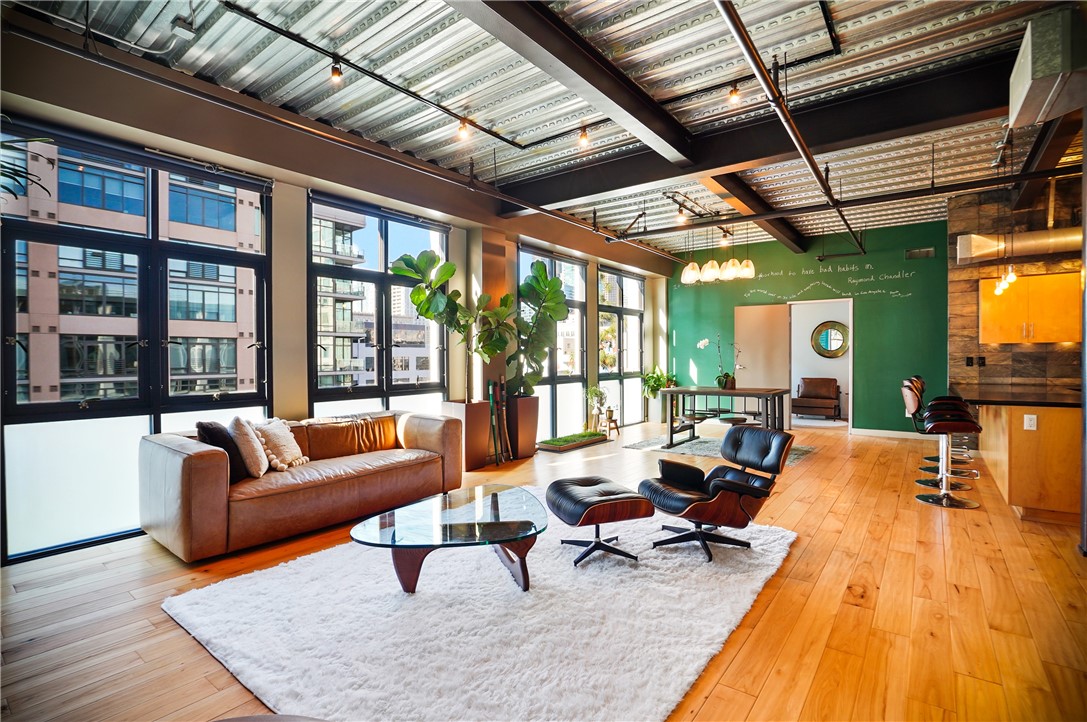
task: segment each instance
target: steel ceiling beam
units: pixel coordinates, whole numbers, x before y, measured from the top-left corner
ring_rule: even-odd
[[[1081,128],[1083,119],[1082,110],[1046,122],[1037,136],[1024,162],[1022,171],[1027,172],[1043,168],[1056,167]],[[1018,210],[1030,207],[1047,184],[1045,179],[1027,181],[1020,186],[1012,204],[1013,209]]]
[[[687,129],[639,86],[544,4],[540,2],[509,2],[489,0],[447,0],[449,5],[568,89],[573,90],[590,105],[636,137],[671,165],[685,167],[692,163],[692,138]]]
[[[702,184],[743,215],[752,215],[774,211],[773,207],[736,174],[723,174],[701,179]],[[804,253],[807,247],[804,235],[791,223],[783,218],[755,221],[757,226],[795,253]]]
[[[1009,49],[980,60],[846,93],[828,100],[792,109],[795,117],[814,153],[824,153],[985,120],[1006,114],[1008,99],[1007,81],[1014,63],[1015,49]],[[775,116],[770,115],[757,121],[730,125],[718,132],[696,136],[694,143],[695,165],[681,170],[651,151],[634,152],[560,173],[504,184],[504,191],[544,207],[557,208],[598,202],[621,192],[627,193],[657,188],[664,184],[750,169],[798,158],[797,152]],[[519,215],[513,206],[504,209],[512,215]]]

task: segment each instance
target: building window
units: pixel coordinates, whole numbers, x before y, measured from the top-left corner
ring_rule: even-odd
[[[135,273],[137,268],[137,259],[136,255],[89,248],[66,246],[59,246],[57,253],[57,265],[62,268],[100,270],[123,273]]]
[[[103,168],[85,161],[81,162],[60,158],[58,172],[58,200],[63,203],[140,216],[145,215],[146,180],[142,168],[118,163],[112,165],[139,169],[140,174]],[[59,153],[68,156],[80,154],[61,148]],[[95,158],[95,163],[105,163],[105,159]]]
[[[59,272],[59,313],[63,315],[83,315],[116,316],[135,318],[137,314],[137,305],[138,283],[135,277],[93,275],[80,273]]]
[[[237,341],[232,338],[197,338],[173,338],[169,339],[170,353],[170,382],[172,395],[199,393],[203,394],[238,390],[237,365]]]
[[[235,196],[171,183],[169,189],[169,219],[173,222],[184,223],[235,232],[236,221]]]
[[[99,398],[135,398],[138,394],[137,361],[138,342],[136,336],[80,335],[59,335],[60,354],[60,394],[62,400],[79,400]]]
[[[415,370],[430,370],[430,358],[426,356],[420,356],[415,358]]]

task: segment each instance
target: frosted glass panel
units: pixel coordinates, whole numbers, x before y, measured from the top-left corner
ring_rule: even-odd
[[[621,412],[621,424],[626,425],[644,421],[642,397],[642,377],[634,377],[623,379],[623,402]]]
[[[139,528],[138,469],[138,449],[140,438],[151,430],[148,416],[9,425],[4,430],[7,517],[5,521],[9,555],[16,555]]]
[[[389,402],[391,410],[406,411],[431,415],[442,415],[442,393],[438,392],[424,394],[390,397]]]
[[[552,411],[551,404],[552,396],[550,387],[537,387],[536,394],[540,398],[537,436],[537,440],[545,440],[551,438],[551,425]]]
[[[585,410],[584,385],[579,383],[567,383],[565,384],[556,384],[557,398],[556,406],[557,430],[557,435],[561,436],[578,433],[584,430],[585,420]]]
[[[162,432],[183,432],[195,430],[197,422],[203,421],[207,422],[214,421],[227,425],[236,416],[252,421],[262,421],[266,419],[265,407],[259,406],[241,408],[219,408],[196,411],[167,414],[162,414]]]
[[[320,402],[314,404],[314,417],[336,416],[367,412],[382,411],[384,407],[380,398],[368,398],[364,399]]]

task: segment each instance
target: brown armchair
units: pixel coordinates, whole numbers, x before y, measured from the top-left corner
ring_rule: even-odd
[[[829,419],[841,419],[840,399],[841,391],[836,379],[832,378],[810,378],[806,377],[801,379],[796,396],[792,397],[791,406],[792,414],[803,415],[817,415]]]

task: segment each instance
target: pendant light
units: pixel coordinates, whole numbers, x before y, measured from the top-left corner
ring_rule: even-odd
[[[714,282],[720,280],[720,267],[717,261],[712,258],[702,266],[700,273],[700,280],[704,283]]]
[[[729,260],[725,265],[721,273],[722,280],[729,281],[733,280],[739,277],[740,269],[741,268],[740,264],[735,257],[735,245],[731,245],[732,254]]]
[[[740,267],[738,274],[738,278],[749,279],[755,278],[755,270],[754,265],[750,258],[749,239],[749,234],[750,226],[745,229],[745,250],[746,256]]]
[[[698,264],[692,259],[682,271],[680,280],[683,285],[690,285],[697,283],[700,279],[701,271]],[[689,246],[690,231],[688,231],[684,246]]]

